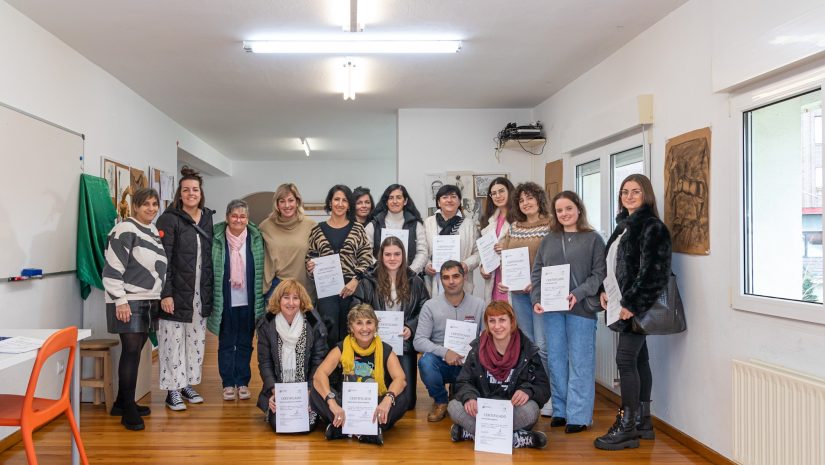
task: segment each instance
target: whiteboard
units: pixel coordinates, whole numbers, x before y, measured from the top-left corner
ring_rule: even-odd
[[[41,268],[45,274],[76,270],[76,246],[79,187],[84,140],[83,136],[0,104],[0,216],[0,278],[19,275],[22,268]]]

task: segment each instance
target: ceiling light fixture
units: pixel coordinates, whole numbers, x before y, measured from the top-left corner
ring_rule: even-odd
[[[343,66],[344,66],[346,76],[344,81],[343,98],[345,100],[355,100],[355,93],[353,85],[353,76],[355,68],[355,64],[352,59],[348,57],[345,62]]]
[[[308,140],[305,138],[300,138],[300,141],[303,149],[307,157],[309,157],[311,152]]]
[[[350,4],[348,21],[345,22],[343,26],[343,30],[347,32],[364,32],[364,24],[358,21],[358,0],[348,0]]]
[[[243,41],[243,47],[245,51],[253,53],[300,54],[336,54],[349,55],[372,54],[416,54],[457,53],[461,48],[462,44],[460,40],[342,40],[267,40]]]

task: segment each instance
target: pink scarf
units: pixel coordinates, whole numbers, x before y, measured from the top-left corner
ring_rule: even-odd
[[[242,257],[240,251],[246,241],[247,235],[247,231],[245,228],[239,236],[234,236],[227,227],[226,237],[230,248],[230,284],[232,288],[238,289],[244,287],[245,275],[244,257]]]

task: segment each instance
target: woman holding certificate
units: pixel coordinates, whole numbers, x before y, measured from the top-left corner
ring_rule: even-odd
[[[387,187],[373,213],[373,220],[364,227],[373,247],[373,253],[376,259],[378,258],[378,249],[385,235],[397,235],[404,234],[406,238],[403,242],[406,248],[407,262],[412,270],[417,274],[422,272],[427,261],[427,245],[425,229],[419,212],[404,186],[399,184],[393,184]]]
[[[451,184],[445,184],[438,191],[436,195],[436,202],[438,209],[434,215],[427,218],[424,223],[426,233],[428,260],[424,270],[426,274],[425,283],[433,296],[442,293],[440,280],[437,276],[437,271],[443,263],[449,260],[454,260],[460,262],[465,272],[464,292],[471,294],[473,290],[473,270],[481,263],[476,243],[479,234],[472,218],[465,218],[461,207],[462,195],[458,187]],[[445,236],[458,236],[453,239]]]
[[[409,382],[405,390],[406,396],[409,401],[408,409],[414,409],[416,401],[415,382],[417,378],[417,354],[412,345],[420,311],[425,302],[430,298],[422,279],[407,266],[407,256],[404,252],[401,240],[396,237],[390,236],[384,239],[378,252],[378,261],[373,272],[366,275],[359,285],[353,298],[353,304],[370,304],[373,309],[383,311],[398,311],[403,312],[404,323],[401,336],[403,340],[403,354],[397,353],[406,378]]]
[[[263,387],[258,399],[258,407],[266,413],[267,419],[275,432],[277,424],[277,405],[275,391],[275,383],[304,383],[307,388],[327,352],[326,329],[318,313],[314,310],[308,293],[298,281],[293,279],[284,279],[275,289],[267,305],[268,312],[257,323],[258,344],[257,348],[258,364]],[[309,429],[311,430],[318,417],[313,411],[309,414]]]
[[[383,445],[383,432],[391,428],[403,415],[407,408],[407,399],[404,392],[407,382],[397,356],[389,345],[383,342],[377,334],[378,318],[370,305],[362,304],[354,307],[348,314],[349,335],[331,350],[314,375],[311,397],[312,406],[328,423],[324,436],[329,440],[344,438],[345,430],[354,426],[357,421],[360,427],[377,423],[376,434],[362,434],[357,436],[360,442]],[[378,399],[372,398],[366,404],[369,410],[362,408],[349,411],[350,419],[344,408],[348,403],[363,404],[364,397],[352,400],[343,395],[344,383],[371,384],[376,385]]]
[[[452,441],[474,440],[479,398],[510,400],[513,406],[512,428],[513,428],[513,448],[544,448],[548,442],[545,433],[531,430],[540,417],[540,406],[545,404],[551,395],[547,375],[543,368],[538,348],[529,340],[519,328],[512,306],[505,302],[492,302],[486,308],[483,319],[486,328],[477,340],[473,341],[462,370],[457,379],[455,397],[448,405],[449,414],[454,423],[451,429]]]
[[[371,247],[363,227],[353,219],[352,191],[346,185],[335,185],[329,190],[325,203],[325,211],[330,214],[329,219],[314,226],[310,232],[308,249],[306,257],[306,267],[308,274],[314,278],[318,295],[317,308],[328,329],[328,343],[331,349],[347,335],[346,319],[350,308],[352,296],[364,274],[373,262]],[[323,269],[316,275],[316,261],[321,262]]]
[[[507,216],[510,197],[514,189],[513,185],[507,178],[499,177],[493,180],[489,186],[487,196],[484,201],[483,211],[480,221],[481,237],[494,232],[497,241],[501,240],[507,233],[510,227]],[[488,273],[481,264],[480,273],[485,282],[484,300],[486,304],[492,301],[509,301],[508,293],[499,291],[498,286],[501,282],[501,271],[500,267]]]
[[[533,182],[525,182],[517,186],[511,199],[508,214],[511,228],[498,245],[502,255],[502,281],[497,286],[498,292],[508,293],[520,328],[524,333],[539,349],[542,355],[542,363],[546,363],[546,350],[542,328],[542,316],[534,313],[530,295],[532,288],[530,274],[541,240],[550,233],[550,216],[547,204],[547,196],[543,189]],[[511,260],[510,255],[514,256],[513,260],[518,260],[517,249],[521,249],[522,259],[526,250],[527,260],[518,263],[519,267],[516,271],[523,273],[526,265],[526,282],[519,281],[513,289],[514,278],[508,276],[506,262]]]
[[[534,311],[543,318],[543,323],[539,330],[544,332],[547,351],[547,361],[552,387],[552,414],[551,427],[566,426],[565,433],[576,433],[584,431],[592,422],[595,393],[595,371],[596,313],[600,308],[593,308],[587,305],[586,297],[596,295],[606,273],[604,264],[605,248],[603,239],[588,223],[584,205],[576,193],[563,190],[552,199],[553,214],[550,218],[550,232],[541,242],[532,270],[532,298]],[[542,275],[545,268],[549,270],[561,268],[566,275],[559,287],[542,289]],[[559,296],[557,306],[553,306],[542,292]]]
[[[266,301],[282,279],[293,278],[306,288],[310,296],[314,296],[314,287],[312,281],[308,279],[305,267],[305,260],[308,248],[309,236],[316,222],[304,214],[302,197],[296,185],[292,183],[286,183],[278,186],[273,197],[273,209],[268,218],[261,222],[260,231],[264,240],[265,250],[263,291]]]
[[[617,226],[607,243],[607,276],[604,282],[605,291],[600,294],[602,307],[606,309],[608,323],[613,330],[619,332],[616,360],[621,380],[620,384],[622,407],[613,425],[606,434],[595,440],[595,447],[607,450],[616,450],[639,447],[639,437],[652,440],[654,436],[650,415],[652,380],[646,336],[632,332],[631,319],[646,312],[656,301],[668,283],[671,272],[671,239],[668,229],[659,218],[653,189],[649,179],[640,173],[628,176],[622,183],[619,192],[620,211],[616,219]]]

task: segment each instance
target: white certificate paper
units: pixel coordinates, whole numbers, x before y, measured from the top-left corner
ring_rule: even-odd
[[[378,330],[378,334],[382,341],[392,346],[393,350],[399,357],[403,355],[403,338],[402,334],[404,326],[404,311],[375,311],[376,315],[379,321]]]
[[[309,431],[308,383],[276,383],[274,388],[276,407],[276,433],[282,433],[305,432]]]
[[[342,434],[365,435],[377,435],[378,424],[372,421],[375,410],[377,406],[378,392],[378,384],[369,382],[344,382],[342,390],[342,407],[345,412],[345,420],[342,430]]]
[[[501,265],[502,273],[501,282],[508,287],[512,291],[523,291],[530,283],[530,278],[529,249],[525,246],[520,248],[501,250]]]
[[[468,354],[471,348],[470,344],[477,336],[477,323],[447,319],[446,323],[444,341],[444,347],[464,357]]]
[[[621,305],[622,294],[620,289],[616,280],[605,279],[603,282],[608,301],[606,312],[606,325],[609,326],[620,319]]]
[[[314,281],[318,298],[322,298],[337,295],[341,292],[345,284],[339,254],[334,254],[328,256],[312,258],[315,265],[313,272]]]
[[[497,237],[493,229],[476,240],[478,250],[480,255],[481,263],[485,272],[489,274],[493,271],[498,268],[501,263],[501,258],[498,253],[495,252],[494,247],[497,242]]]
[[[381,233],[381,244],[388,237],[392,236],[398,238],[402,242],[404,249],[404,254],[409,253],[409,249],[408,247],[410,231],[403,229],[394,229],[382,228]],[[380,247],[380,244],[377,245]],[[376,257],[377,260],[379,257]]]
[[[512,454],[513,422],[513,406],[509,400],[477,398],[478,412],[476,417],[475,440],[474,450],[477,451],[504,454]]]
[[[542,268],[541,281],[541,304],[545,312],[558,311],[569,311],[569,304],[567,298],[569,294],[570,268],[570,264],[562,264],[564,265],[548,266]]]
[[[460,262],[460,235],[434,235],[433,240],[432,265],[436,272],[440,272],[441,267],[447,260],[454,260]]]

